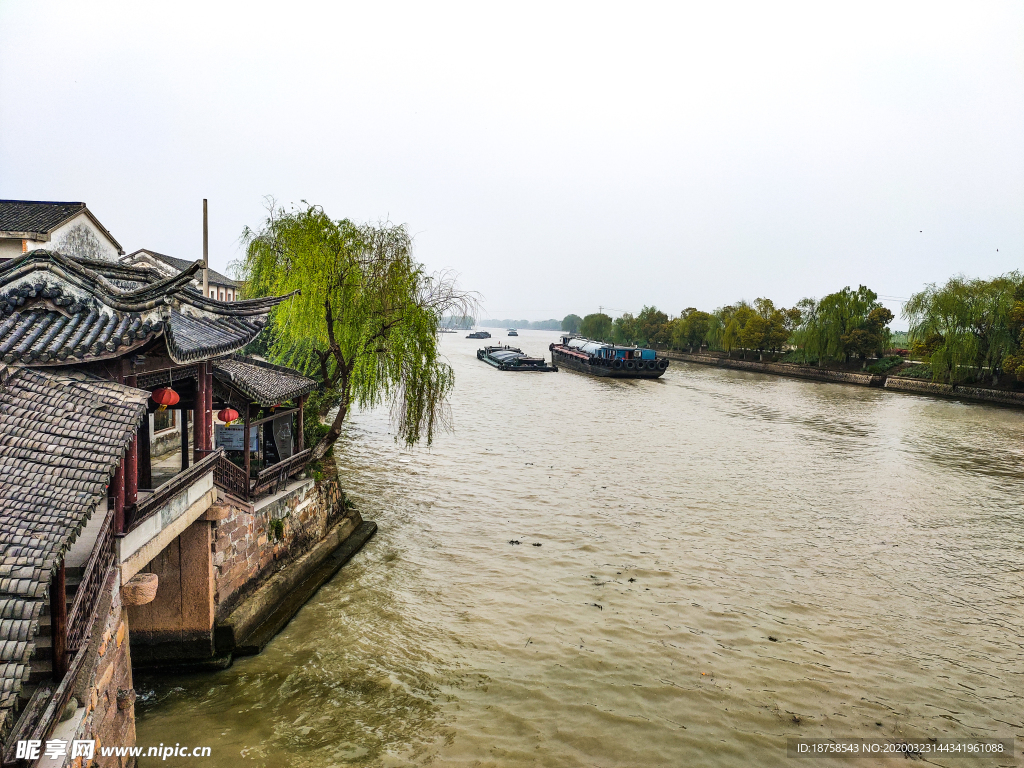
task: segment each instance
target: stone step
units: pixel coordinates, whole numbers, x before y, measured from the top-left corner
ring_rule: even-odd
[[[34,665],[37,660],[52,659],[52,637],[49,633],[36,636],[33,640],[35,648],[31,663]]]
[[[39,660],[33,660],[30,665],[30,669],[29,684],[37,684],[44,680],[49,680],[53,676],[52,659],[41,659]]]

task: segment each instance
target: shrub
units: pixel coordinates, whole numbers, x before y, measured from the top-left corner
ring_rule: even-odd
[[[899,371],[898,375],[906,377],[932,379],[932,369],[930,365],[924,364],[922,365],[918,365]]]
[[[866,368],[869,373],[879,374],[885,373],[904,362],[901,356],[894,355],[880,359],[874,364]]]
[[[315,419],[307,419],[304,424],[304,444],[308,449],[313,447],[328,433],[330,426]],[[333,444],[325,454],[325,458],[333,456]]]

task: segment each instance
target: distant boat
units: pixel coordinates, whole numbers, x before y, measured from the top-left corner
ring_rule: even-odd
[[[556,372],[558,369],[552,365],[548,365],[543,358],[531,357],[518,348],[507,346],[489,346],[477,351],[477,358],[501,370],[506,371],[529,371]]]
[[[518,335],[517,329],[513,328],[509,328],[507,332],[507,336],[512,337],[517,337]]]
[[[608,344],[563,334],[561,344],[551,344],[549,348],[552,354],[552,363],[595,376],[615,378],[657,378],[663,375],[669,364],[669,360],[663,357],[659,358],[654,350]]]
[[[481,331],[483,330],[473,332],[467,335],[466,338],[473,339],[482,339],[491,338],[491,334],[487,331]]]
[[[450,334],[459,332],[457,330],[448,328],[441,328],[439,333],[448,333]]]

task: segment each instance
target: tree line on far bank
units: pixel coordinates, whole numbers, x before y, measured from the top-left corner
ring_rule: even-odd
[[[1024,277],[1018,271],[989,280],[954,277],[942,286],[931,284],[904,303],[902,316],[911,325],[908,334],[893,332],[889,327],[895,316],[878,301],[877,294],[865,286],[848,287],[819,299],[804,298],[791,308],[782,307],[762,296],[751,303],[744,300],[706,312],[690,306],[674,319],[651,305],[636,315],[626,313],[616,319],[602,313],[566,316],[560,329],[610,343],[668,348],[693,352],[706,349],[746,358],[748,354],[779,356],[788,362],[824,366],[880,358],[874,367],[886,371],[909,357],[925,363],[917,372],[938,382],[961,383],[991,377],[994,384],[1004,372],[1024,382]],[[893,349],[896,338],[909,344],[909,349]]]

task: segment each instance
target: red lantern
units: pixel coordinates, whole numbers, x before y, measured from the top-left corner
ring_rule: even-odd
[[[158,410],[163,411],[169,406],[177,404],[180,399],[178,394],[172,389],[164,387],[152,392],[151,399],[160,406]]]
[[[217,415],[219,419],[227,425],[229,425],[233,422],[238,419],[240,415],[239,412],[230,407],[219,411]]]

